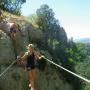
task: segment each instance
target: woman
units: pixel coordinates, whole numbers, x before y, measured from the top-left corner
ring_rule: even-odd
[[[31,90],[35,90],[35,59],[40,59],[44,57],[45,56],[42,56],[36,53],[34,49],[33,44],[29,44],[27,48],[28,49],[26,53],[25,51],[25,53],[21,58],[20,56],[21,60],[25,60],[27,57],[27,65],[26,66],[28,73],[29,83],[30,81],[29,87],[31,87]]]
[[[17,27],[16,29],[16,23],[14,22],[8,22],[7,24],[10,30],[10,35],[12,38],[16,36],[16,31]]]

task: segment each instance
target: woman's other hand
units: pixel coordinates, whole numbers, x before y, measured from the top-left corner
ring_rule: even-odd
[[[21,57],[19,56],[16,57],[18,58],[16,59],[21,60]]]
[[[45,56],[42,55],[38,58],[41,59],[45,57]]]

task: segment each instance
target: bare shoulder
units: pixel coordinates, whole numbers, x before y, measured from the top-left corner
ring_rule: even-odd
[[[26,51],[24,55],[27,56],[28,56],[29,52],[28,54],[28,50],[27,53]]]

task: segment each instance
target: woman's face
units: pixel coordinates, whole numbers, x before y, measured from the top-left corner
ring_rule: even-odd
[[[27,49],[31,52],[34,50],[32,49],[34,48],[30,47]]]

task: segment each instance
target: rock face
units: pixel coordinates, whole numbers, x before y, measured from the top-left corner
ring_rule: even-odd
[[[62,44],[66,44],[67,42],[67,35],[63,27],[61,27],[60,29],[59,36],[60,40],[61,38]]]
[[[64,50],[67,44],[67,36],[65,31],[63,27],[61,27],[60,30],[57,35],[58,35],[59,43],[60,41],[60,45]]]
[[[9,69],[9,71],[4,75],[0,78],[0,90],[27,90],[27,85],[28,85],[27,81],[26,72],[25,73],[22,69],[15,67],[11,67],[13,68]],[[2,71],[7,67],[5,66],[1,68],[4,68],[0,71]],[[3,87],[3,85],[4,85],[4,86]]]
[[[36,90],[73,90],[72,86],[68,84],[68,83],[61,79],[60,78],[55,70],[56,69],[53,69],[49,66],[47,66],[45,70],[45,71],[42,72],[37,69],[36,70],[36,80],[35,84]],[[26,72],[23,70],[22,69],[13,67],[13,68],[8,71],[10,72],[8,72],[1,78],[0,79],[0,90],[28,90],[28,85],[27,72]],[[3,86],[4,83],[4,88]]]
[[[7,33],[4,33],[1,29],[0,31],[0,65],[3,64],[8,64],[9,63],[10,64],[12,60],[15,60],[15,56],[13,47],[12,43],[10,39],[6,34]]]
[[[26,47],[30,41],[38,43],[38,42],[43,41],[44,37],[43,38],[43,34],[41,30],[37,30],[29,23],[25,21],[21,20],[16,20],[17,23],[20,24],[21,28],[21,32],[19,31],[17,31],[16,37],[15,39],[11,39],[6,33],[5,31],[7,27],[2,24],[0,27],[0,63],[1,67],[0,68],[0,72],[2,72],[5,68],[6,70],[7,64],[10,64],[14,59],[15,61],[16,55],[17,55],[21,52],[26,50]],[[61,80],[56,71],[49,66],[51,65],[47,65],[45,70],[42,72],[38,70],[36,70],[36,90],[73,90],[71,86],[66,82],[63,80]],[[0,90],[27,90],[28,81],[27,76],[25,71],[17,67],[18,66],[14,66],[1,78],[0,79]],[[67,37],[65,32],[64,31],[63,29],[61,33],[59,34],[64,36],[62,37],[64,37],[63,42],[65,41],[66,42]],[[3,86],[4,84],[4,88]]]
[[[12,62],[14,58],[15,60],[15,56],[16,56],[21,52],[25,51],[26,49],[26,47],[31,40],[32,42],[36,43],[42,40],[43,40],[43,35],[41,31],[42,30],[37,30],[29,23],[23,20],[16,20],[16,21],[20,26],[20,31],[17,30],[16,37],[17,38],[12,39],[8,36],[9,30],[8,25],[7,27],[6,23],[0,23],[0,62],[1,64],[5,64],[6,61],[8,63],[9,60],[12,60]],[[3,60],[6,59],[8,60]]]

